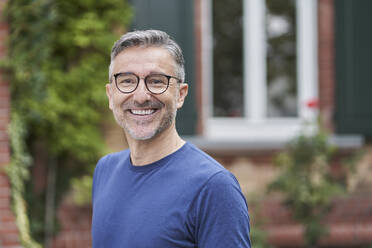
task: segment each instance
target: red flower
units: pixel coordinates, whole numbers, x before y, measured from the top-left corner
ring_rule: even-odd
[[[318,108],[319,107],[319,103],[318,99],[313,99],[308,101],[307,101],[306,105],[308,105],[306,106],[312,109]]]

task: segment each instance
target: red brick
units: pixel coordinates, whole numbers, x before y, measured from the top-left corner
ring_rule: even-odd
[[[91,247],[91,235],[90,231],[91,227],[91,213],[92,215],[91,207],[78,207],[70,204],[66,204],[65,200],[61,205],[58,211],[58,219],[60,220],[61,228],[60,232],[55,239],[53,243],[53,248],[62,248],[66,247],[70,248],[79,247]]]
[[[5,236],[3,233],[0,237],[1,243],[3,247],[5,247],[11,245],[19,245],[20,240],[19,239],[19,234],[17,233],[5,233]]]
[[[0,141],[0,153],[8,153],[10,152],[9,147],[9,143],[6,139],[6,141]]]
[[[0,161],[3,161],[3,163],[0,162],[0,166],[3,167],[5,167],[9,165],[9,160],[7,163],[7,159],[11,158],[10,157],[9,151],[9,147],[8,150],[0,149]]]
[[[0,108],[9,108],[10,106],[10,104],[9,99],[1,97],[0,98]]]
[[[10,162],[10,154],[8,153],[0,153],[0,168],[1,168],[8,165]]]
[[[16,220],[14,218],[13,212],[9,209],[4,209],[6,210],[1,210],[0,213],[0,222],[5,222],[12,221]]]
[[[6,108],[0,108],[0,116],[9,116],[10,114],[10,109]]]
[[[0,130],[0,142],[10,143],[9,142],[9,136],[8,131]],[[6,126],[10,125],[7,122],[1,121],[1,116],[0,119],[0,123],[6,123]]]
[[[14,221],[13,220],[11,221],[5,222],[1,222],[0,229],[0,233],[18,233],[18,228]]]
[[[330,131],[333,131],[334,93],[335,89],[334,84],[335,84],[334,65],[334,17],[333,0],[318,0],[318,56],[319,94],[320,110],[322,118],[323,126]]]
[[[7,53],[7,46],[3,43],[0,42],[0,51],[1,57],[4,57]]]
[[[9,90],[9,85],[10,85],[8,80],[5,79],[7,79],[6,74],[7,76],[6,71],[7,70],[1,69],[0,70],[0,76],[1,80],[0,81],[1,91]]]
[[[5,85],[0,84],[0,96],[1,98],[10,99],[10,96],[9,87]]]
[[[8,130],[4,128],[8,128],[10,122],[9,121],[9,116],[0,115],[0,124],[4,129],[0,131],[0,135],[1,135],[0,139],[5,140],[9,139],[8,138]]]
[[[0,211],[2,210],[6,210],[10,209],[11,205],[10,203],[10,199],[8,198],[0,198]]]
[[[5,22],[0,22],[0,30],[8,30],[8,26],[9,27],[7,23]]]
[[[19,235],[14,216],[10,209],[10,186],[6,174],[1,171],[5,165],[9,163],[10,157],[8,130],[9,118],[10,98],[9,83],[6,77],[6,71],[0,70],[0,246],[3,248],[20,248]],[[2,10],[0,13],[0,17],[3,22],[0,22],[0,57],[4,57],[7,52],[7,48],[5,40],[8,36],[8,24],[4,22]],[[0,11],[5,7],[6,0],[0,0]]]
[[[8,182],[8,178],[6,173],[5,172],[0,170],[0,185],[1,187],[4,183]]]
[[[2,41],[7,39],[9,34],[7,29],[0,29],[0,41]]]
[[[9,197],[10,197],[10,193],[11,193],[10,189],[7,187],[0,187],[0,198]]]
[[[4,127],[8,127],[9,125],[9,121],[7,117],[1,117],[0,115],[0,126]],[[1,134],[5,134],[1,136],[3,137],[0,137],[0,139],[8,138],[6,137],[8,136],[3,136],[7,133],[4,131],[0,131]]]

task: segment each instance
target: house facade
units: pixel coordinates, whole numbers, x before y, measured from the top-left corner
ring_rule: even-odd
[[[180,111],[176,124],[186,139],[194,143],[216,158],[237,176],[249,202],[250,195],[260,195],[277,173],[272,161],[273,156],[284,148],[286,143],[301,133],[313,133],[319,124],[330,133],[330,141],[338,148],[339,154],[333,166],[340,168],[342,159],[359,150],[364,150],[364,154],[356,166],[359,176],[371,170],[372,165],[370,143],[372,132],[372,101],[370,95],[372,91],[371,74],[368,61],[372,54],[371,42],[372,36],[367,27],[371,19],[369,12],[372,8],[372,2],[363,0],[273,1],[252,0],[230,1],[208,0],[182,1],[133,1],[136,14],[133,25],[136,30],[152,28],[165,30],[179,42],[186,55],[186,78],[191,90],[184,109]],[[324,246],[335,246],[360,245],[372,242],[372,219],[368,211],[372,208],[370,181],[363,177],[350,180],[360,186],[350,192],[350,198],[335,201],[336,208],[329,214],[330,237],[322,242]],[[290,214],[274,199],[264,199],[264,210],[268,219],[266,229],[270,242],[278,246],[301,246],[302,228],[290,219]]]
[[[185,54],[187,75],[186,80],[191,86],[191,93],[186,108],[181,112],[177,123],[183,135],[200,138],[201,140],[264,143],[281,146],[282,142],[286,142],[306,126],[311,127],[320,113],[322,120],[322,124],[333,134],[339,138],[337,142],[342,145],[362,144],[364,137],[371,135],[370,120],[371,111],[368,107],[369,72],[366,59],[370,55],[368,43],[371,38],[369,32],[364,32],[362,28],[369,16],[362,12],[370,9],[369,1],[332,1],[328,0],[312,1],[262,1],[258,0],[236,1],[232,4],[225,1],[202,0],[188,1],[152,1],[138,0],[132,2],[135,13],[132,29],[145,29],[152,28],[164,30],[173,36],[182,47]],[[315,100],[318,107],[313,106]]]
[[[372,76],[369,60],[372,56],[372,34],[367,27],[372,20],[372,2],[368,0],[236,0],[232,1],[212,0],[131,0],[134,12],[132,29],[162,29],[174,37],[184,51],[186,63],[186,82],[190,84],[189,95],[184,107],[178,113],[176,125],[185,139],[196,144],[219,161],[236,175],[249,202],[252,197],[259,198],[267,221],[264,227],[270,243],[278,247],[300,247],[303,243],[301,226],[292,220],[290,212],[277,199],[265,197],[265,188],[278,173],[271,160],[293,138],[302,133],[314,134],[319,124],[330,133],[330,141],[338,147],[340,157],[334,161],[335,167],[339,167],[342,159],[359,150],[364,150],[362,158],[357,162],[355,175],[351,183],[353,188],[349,197],[335,200],[335,206],[325,221],[330,227],[330,236],[322,241],[324,247],[360,246],[372,243],[372,182],[368,178],[372,170],[372,150],[370,145],[372,134]],[[62,228],[54,243],[54,247],[85,247],[90,244],[90,209],[74,207],[66,201],[59,210]],[[5,239],[18,235],[14,224],[6,224],[13,221],[14,217],[3,218],[3,213],[9,213],[9,184],[5,174],[0,174],[0,247],[5,247]],[[1,136],[0,159],[3,165],[9,162],[9,150],[6,126],[9,121],[9,98],[8,83],[1,80],[0,111]],[[13,236],[8,236],[8,232],[4,226],[9,227]],[[6,33],[6,27],[1,26],[1,32]],[[1,35],[2,43],[6,37]]]

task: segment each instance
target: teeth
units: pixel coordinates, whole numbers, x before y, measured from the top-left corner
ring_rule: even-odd
[[[154,112],[156,111],[152,109],[140,110],[133,110],[132,108],[131,112],[136,115],[149,115],[153,113]]]

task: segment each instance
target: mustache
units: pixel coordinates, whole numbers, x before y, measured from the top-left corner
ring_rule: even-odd
[[[147,100],[145,102],[141,103],[139,103],[135,101],[126,102],[122,104],[122,108],[125,109],[142,108],[146,108],[159,109],[163,107],[164,105],[165,104],[159,101]]]

